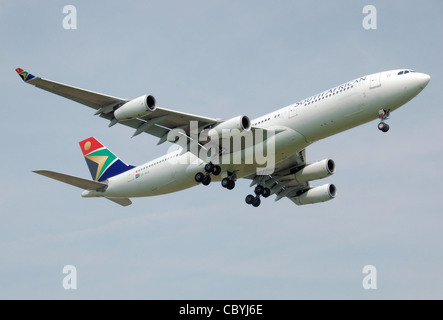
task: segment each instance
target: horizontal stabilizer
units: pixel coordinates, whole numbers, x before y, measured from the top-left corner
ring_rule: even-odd
[[[112,201],[122,206],[128,206],[132,204],[132,201],[128,198],[120,198],[106,197],[107,199]]]
[[[34,172],[41,175],[69,184],[82,189],[91,190],[95,190],[107,187],[106,183],[99,182],[85,179],[64,174],[46,170],[38,170]]]

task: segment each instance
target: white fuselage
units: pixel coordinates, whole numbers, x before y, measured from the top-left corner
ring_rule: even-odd
[[[373,120],[378,119],[380,109],[393,111],[403,105],[417,95],[429,82],[430,77],[425,74],[414,72],[399,75],[400,69],[373,74],[361,77],[255,119],[251,120],[253,128],[261,128],[275,132],[275,164],[298,152],[314,142]],[[196,173],[203,170],[205,162],[192,153],[181,150],[177,150],[107,180],[108,186],[105,192],[85,191],[82,196],[91,197],[97,196],[116,197],[134,197],[151,196],[174,192],[197,185],[194,179]],[[263,166],[255,161],[251,163],[226,163],[220,161],[222,172],[235,172],[237,178],[241,178],[255,173],[257,168]],[[223,174],[213,179],[218,180],[224,177]]]

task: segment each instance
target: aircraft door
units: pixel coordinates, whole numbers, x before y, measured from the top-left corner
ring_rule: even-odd
[[[297,115],[297,107],[294,105],[290,107],[289,112],[289,118],[291,118]]]
[[[135,180],[135,172],[134,174],[133,170],[129,170],[127,176],[127,181],[128,183],[134,180]]]
[[[370,89],[376,88],[381,86],[380,80],[381,74],[382,73],[379,73],[371,75],[370,82]]]

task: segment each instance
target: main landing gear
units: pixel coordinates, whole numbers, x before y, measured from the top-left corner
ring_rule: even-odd
[[[251,204],[252,206],[257,207],[261,204],[260,195],[261,195],[265,198],[269,197],[271,193],[270,189],[266,187],[261,184],[259,184],[255,187],[254,194],[255,192],[255,196],[251,194],[250,194],[246,196],[245,200],[247,204]]]
[[[232,190],[235,186],[235,182],[232,174],[231,176],[223,178],[221,183],[222,187],[229,189],[227,190]]]
[[[221,167],[217,165],[215,165],[211,162],[210,162],[205,165],[204,170],[205,168],[205,173],[200,172],[196,173],[195,177],[195,181],[204,185],[209,185],[211,181],[211,174],[215,175],[216,176],[220,174],[221,172]],[[235,186],[236,176],[235,172],[228,172],[228,176],[222,179],[221,183],[222,187],[227,188],[225,189],[232,190]]]
[[[381,120],[379,124],[378,125],[378,129],[382,131],[383,132],[387,132],[389,129],[390,128],[388,124],[384,122],[384,121],[388,119],[390,114],[390,110],[381,109],[379,112],[379,119]]]
[[[211,162],[210,162],[205,165],[204,170],[205,168],[205,173],[199,172],[195,175],[195,181],[199,183],[201,183],[206,186],[210,184],[211,180],[211,174],[215,175],[216,176],[220,174],[221,172],[221,167],[217,165],[215,165]]]

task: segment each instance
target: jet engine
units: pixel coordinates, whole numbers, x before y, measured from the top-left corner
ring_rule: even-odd
[[[215,136],[222,137],[227,134],[230,136],[241,133],[245,131],[249,131],[251,128],[251,123],[250,119],[246,116],[238,116],[233,118],[232,118],[221,123],[209,130],[208,135],[212,137]]]
[[[335,185],[331,184],[325,184],[325,185],[313,187],[307,191],[298,196],[290,199],[298,205],[302,205],[323,202],[333,199],[336,195],[336,189]]]
[[[291,169],[291,173],[282,177],[281,180],[290,180],[294,181],[288,185],[296,185],[300,183],[321,179],[325,178],[331,175],[335,172],[335,164],[333,160],[329,159],[318,161],[307,165],[297,171]]]
[[[118,121],[132,119],[143,116],[149,113],[154,111],[157,107],[156,103],[156,99],[151,95],[145,95],[140,97],[133,99],[127,102],[114,111],[114,115],[115,119],[120,120]]]
[[[304,182],[321,179],[325,178],[331,175],[335,172],[335,164],[333,160],[329,159],[318,161],[307,165],[300,170],[295,173],[294,178],[299,182]]]

